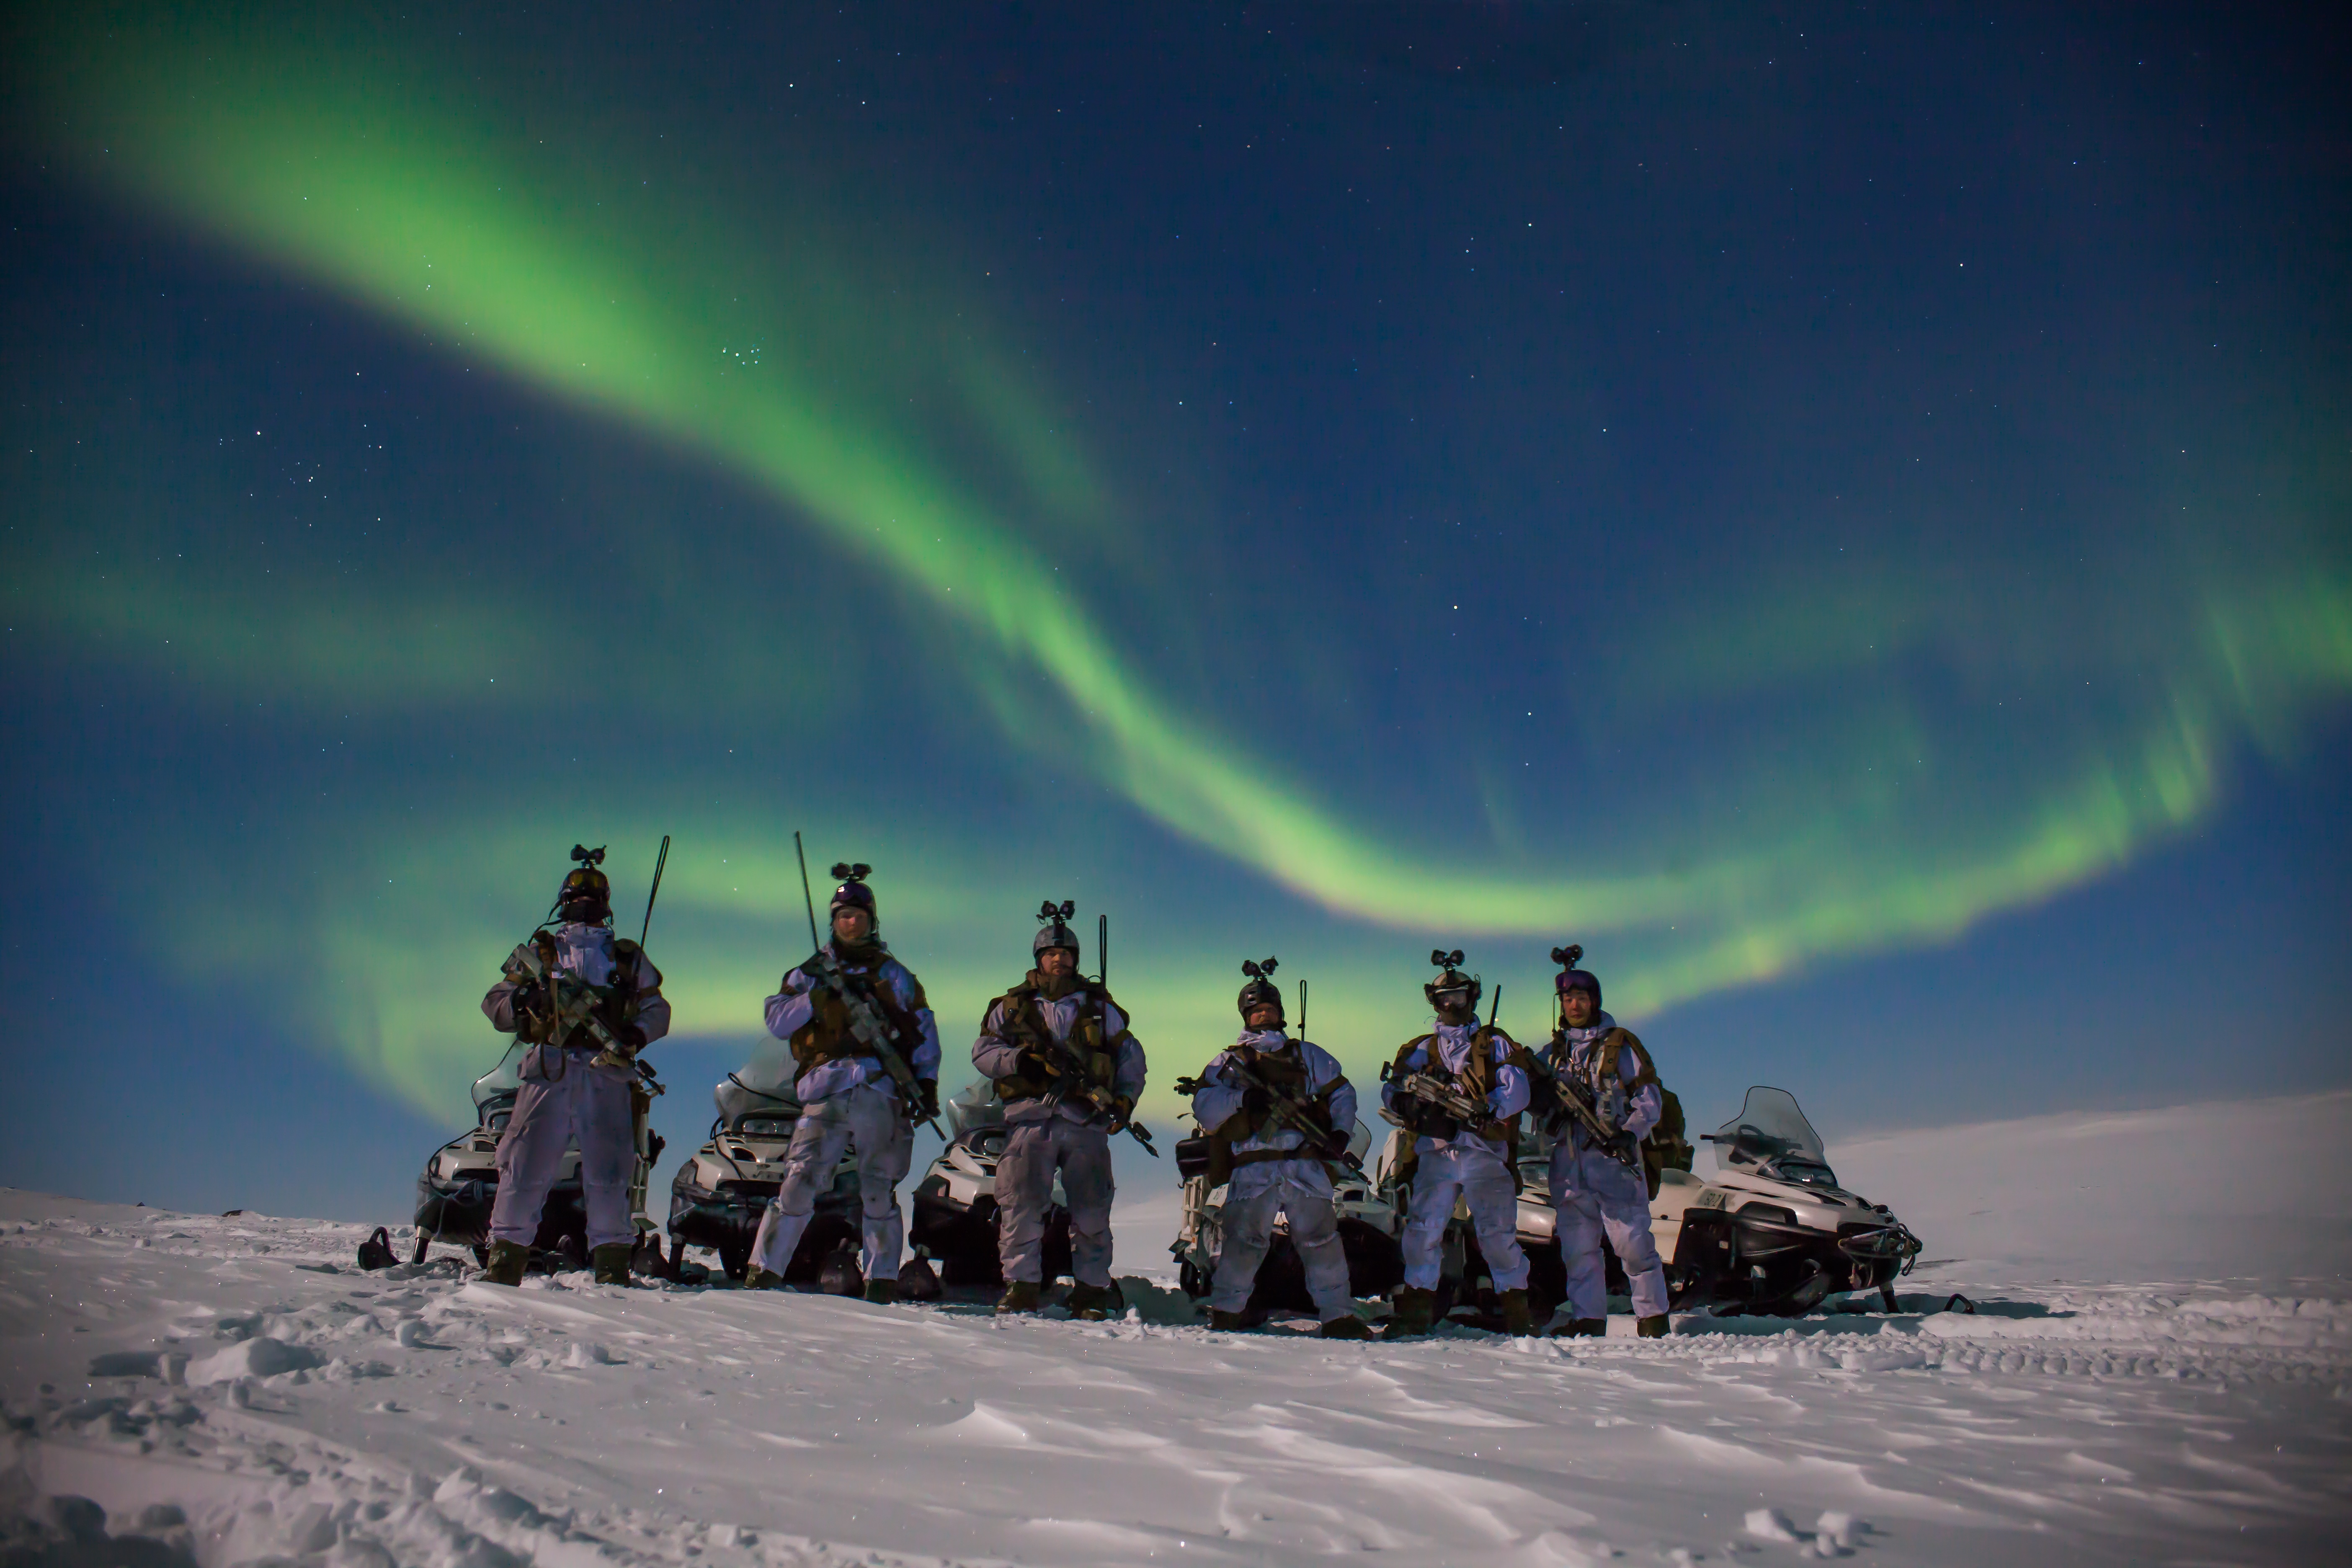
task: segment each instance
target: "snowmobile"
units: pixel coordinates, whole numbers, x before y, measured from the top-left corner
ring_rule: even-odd
[[[998,1247],[998,1209],[993,1191],[996,1169],[1007,1140],[1003,1104],[992,1081],[981,1079],[966,1086],[940,1107],[948,1127],[948,1142],[915,1188],[909,1241],[916,1256],[934,1258],[943,1287],[1003,1285]],[[1071,1256],[1067,1211],[1058,1172],[1053,1186],[1043,1247],[1042,1274],[1048,1282],[1069,1273]]]
[[[771,1042],[714,1088],[716,1116],[708,1140],[673,1177],[667,1230],[671,1247],[667,1267],[673,1278],[680,1277],[688,1247],[714,1250],[725,1278],[739,1282],[747,1277],[759,1225],[783,1178],[784,1165],[802,1108],[792,1093],[796,1066],[780,1042]],[[845,1148],[830,1188],[816,1199],[815,1213],[784,1273],[789,1283],[815,1283],[825,1263],[847,1242],[854,1247],[861,1235],[860,1195],[855,1146]]]
[[[494,1163],[498,1145],[512,1114],[519,1091],[521,1058],[532,1047],[518,1040],[510,1044],[496,1067],[474,1081],[471,1091],[478,1125],[447,1142],[429,1158],[418,1180],[415,1223],[417,1234],[412,1263],[423,1264],[435,1239],[470,1247],[478,1264],[487,1264],[489,1226],[499,1178]],[[650,1173],[666,1142],[647,1123],[653,1095],[660,1090],[650,1068],[640,1062],[632,1100],[634,1138],[637,1153],[629,1187],[630,1208],[638,1238],[631,1268],[639,1273],[661,1273],[660,1237],[646,1208]],[[587,1267],[586,1224],[577,1144],[567,1150],[557,1181],[549,1193],[532,1246],[534,1253],[574,1268]]]
[[[1331,1165],[1339,1234],[1348,1260],[1350,1293],[1359,1297],[1382,1296],[1402,1282],[1403,1269],[1400,1240],[1403,1216],[1369,1175],[1335,1162]],[[1217,1256],[1223,1247],[1222,1210],[1228,1189],[1223,1184],[1212,1187],[1206,1173],[1187,1175],[1183,1188],[1183,1212],[1179,1234],[1171,1249],[1178,1263],[1180,1285],[1196,1300],[1210,1294]],[[1287,1215],[1278,1217],[1244,1313],[1252,1318],[1279,1312],[1312,1312],[1317,1309],[1306,1283],[1303,1264],[1289,1239]],[[1360,1119],[1354,1125],[1348,1148],[1360,1160],[1370,1145],[1370,1131]],[[1179,1146],[1180,1170],[1186,1159],[1188,1141]]]
[[[1651,1202],[1652,1229],[1675,1310],[1710,1309],[1719,1315],[1802,1316],[1833,1295],[1876,1289],[1886,1310],[1895,1310],[1895,1279],[1909,1272],[1923,1245],[1884,1205],[1874,1205],[1838,1186],[1822,1140],[1787,1090],[1759,1085],[1748,1089],[1741,1112],[1702,1140],[1714,1145],[1717,1173],[1711,1181],[1686,1171],[1664,1169]],[[1540,1319],[1565,1298],[1565,1272],[1559,1255],[1548,1181],[1552,1141],[1538,1130],[1523,1133],[1516,1156],[1523,1188],[1517,1201],[1517,1237],[1530,1264],[1529,1298]],[[1440,1314],[1457,1303],[1478,1318],[1499,1317],[1475,1240],[1459,1218],[1447,1226]],[[1392,1135],[1381,1168],[1401,1223],[1410,1201],[1388,1174],[1402,1147],[1402,1133]],[[1603,1247],[1609,1290],[1616,1295],[1629,1289],[1613,1250]]]

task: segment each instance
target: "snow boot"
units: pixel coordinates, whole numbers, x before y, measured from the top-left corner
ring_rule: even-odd
[[[1533,1337],[1535,1332],[1527,1290],[1523,1288],[1503,1291],[1499,1299],[1504,1332],[1510,1337]]]
[[[1322,1322],[1318,1331],[1319,1337],[1333,1340],[1367,1341],[1374,1338],[1372,1330],[1360,1318],[1350,1314]]]
[[[608,1244],[593,1248],[591,1257],[594,1283],[627,1286],[631,1283],[631,1260],[635,1249],[632,1244],[624,1242]]]
[[[512,1288],[520,1286],[529,1265],[530,1249],[526,1245],[504,1241],[494,1242],[481,1276],[482,1282]]]
[[[1636,1325],[1637,1336],[1643,1339],[1671,1337],[1672,1331],[1669,1318],[1665,1313],[1639,1317]]]
[[[1037,1281],[1011,1281],[995,1307],[996,1315],[1034,1314],[1039,1310],[1041,1289]]]
[[[745,1289],[756,1290],[782,1289],[785,1287],[784,1276],[754,1265],[745,1281]]]
[[[1432,1327],[1435,1310],[1435,1293],[1433,1289],[1405,1287],[1396,1292],[1386,1337],[1396,1338],[1413,1337],[1428,1333]]]
[[[1087,1321],[1103,1321],[1115,1315],[1123,1315],[1125,1308],[1123,1295],[1115,1285],[1095,1286],[1075,1281],[1065,1301],[1072,1319]]]
[[[1552,1330],[1550,1337],[1606,1337],[1606,1319],[1572,1319],[1567,1325]]]
[[[894,1304],[898,1299],[898,1281],[894,1279],[870,1278],[866,1280],[863,1292],[864,1300],[869,1303],[886,1305]]]
[[[1210,1312],[1208,1327],[1213,1331],[1229,1332],[1248,1332],[1255,1326],[1245,1312],[1223,1310],[1213,1308]]]

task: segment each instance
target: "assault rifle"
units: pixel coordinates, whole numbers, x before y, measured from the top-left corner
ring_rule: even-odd
[[[1097,1113],[1111,1118],[1114,1131],[1124,1131],[1155,1158],[1160,1155],[1147,1127],[1119,1113],[1113,1092],[1092,1080],[1091,1065],[1078,1049],[1066,1039],[1053,1038],[1049,1029],[1041,1035],[1024,1029],[1030,1048],[1052,1053],[1042,1059],[1065,1096],[1074,1095]]]
[[[1584,1087],[1569,1075],[1557,1072],[1541,1058],[1531,1058],[1536,1081],[1553,1094],[1562,1113],[1581,1125],[1595,1144],[1628,1168],[1639,1168],[1633,1147],[1634,1141],[1621,1130],[1612,1130],[1586,1094]]]
[[[1483,1127],[1496,1120],[1487,1107],[1444,1079],[1424,1070],[1399,1073],[1393,1062],[1382,1068],[1382,1079],[1402,1093],[1421,1101],[1469,1131]],[[1392,1123],[1408,1131],[1419,1131],[1414,1125],[1384,1105],[1381,1115]]]
[[[636,1058],[636,1048],[618,1038],[596,1010],[613,993],[574,979],[566,995],[564,983],[551,961],[551,943],[542,948],[540,937],[518,944],[509,961],[508,972],[523,973],[543,988],[548,997],[548,1013],[536,1019],[547,1045],[561,1047],[576,1029],[584,1029],[602,1047],[590,1066],[607,1068],[618,1068],[646,1080],[654,1094],[663,1090]]]
[[[1225,1066],[1245,1089],[1262,1092],[1268,1098],[1276,1122],[1302,1133],[1307,1140],[1306,1148],[1322,1158],[1337,1160],[1360,1175],[1362,1172],[1361,1159],[1343,1143],[1336,1153],[1320,1153],[1336,1132],[1305,1103],[1262,1076],[1254,1066],[1238,1055],[1229,1055]],[[1182,1078],[1173,1085],[1177,1092],[1191,1096],[1212,1085],[1213,1080],[1202,1078]]]
[[[936,1118],[923,1114],[920,1083],[900,1047],[898,1032],[882,1012],[870,985],[845,973],[826,952],[821,950],[799,967],[812,984],[811,994],[828,991],[841,1001],[847,1015],[851,1036],[879,1059],[898,1090],[908,1124],[927,1124],[946,1142]]]

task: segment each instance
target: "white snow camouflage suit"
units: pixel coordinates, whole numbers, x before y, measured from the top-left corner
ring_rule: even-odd
[[[548,1195],[574,1142],[579,1149],[588,1248],[637,1239],[627,1194],[636,1155],[632,1103],[633,1075],[624,1068],[590,1067],[602,1047],[582,1028],[562,1046],[533,1045],[523,1054],[518,1099],[496,1152],[499,1184],[488,1234],[494,1242],[532,1245]],[[567,922],[554,929],[554,972],[560,979],[604,988],[615,984],[615,935],[606,925]],[[634,966],[635,1022],[649,1042],[667,1035],[670,1005],[660,994],[661,974],[634,944],[628,945]],[[484,997],[482,1011],[501,1033],[516,1032],[515,995],[527,982],[504,978]]]
[[[1007,1141],[995,1170],[994,1194],[999,1208],[999,1263],[1005,1281],[1042,1283],[1044,1239],[1055,1174],[1058,1169],[1069,1218],[1073,1279],[1081,1285],[1108,1287],[1113,1250],[1110,1215],[1115,1191],[1109,1149],[1110,1120],[1084,1102],[1050,1093],[1005,1099]],[[1054,1040],[1066,1040],[1099,996],[1102,1039],[1116,1043],[1110,1088],[1132,1102],[1146,1082],[1147,1060],[1122,1009],[1081,977],[1060,998],[1034,997],[1044,1026]],[[1007,1079],[1019,1082],[1024,1037],[1009,1018],[1013,994],[992,1004],[972,1050],[973,1065],[1003,1090]]]
[[[1517,1187],[1509,1162],[1516,1151],[1495,1143],[1465,1127],[1447,1141],[1423,1134],[1415,1141],[1417,1159],[1409,1218],[1402,1239],[1405,1286],[1433,1289],[1442,1275],[1444,1233],[1458,1197],[1465,1202],[1494,1287],[1498,1292],[1525,1288],[1529,1269],[1517,1237]],[[1486,1099],[1494,1121],[1507,1121],[1527,1110],[1531,1088],[1524,1071],[1511,1059],[1519,1047],[1506,1033],[1496,1029],[1489,1043],[1495,1081]],[[1401,1058],[1400,1067],[1408,1072],[1427,1066],[1433,1050],[1443,1068],[1458,1076],[1469,1061],[1474,1039],[1483,1027],[1474,1021],[1458,1025],[1437,1024],[1430,1038]],[[1383,1105],[1394,1109],[1401,1092],[1391,1084],[1382,1086]]]
[[[897,1280],[902,1262],[904,1226],[895,1187],[909,1169],[913,1139],[895,1082],[879,1058],[842,1044],[843,1053],[800,1072],[793,1090],[803,1108],[786,1157],[786,1173],[759,1227],[753,1247],[753,1266],[782,1277],[811,1220],[818,1195],[829,1188],[845,1147],[856,1149],[861,1207],[861,1270],[867,1280]],[[936,1020],[918,980],[878,937],[858,949],[828,942],[829,959],[849,976],[866,978],[916,1020],[920,1037],[908,1063],[917,1079],[935,1083],[941,1056]],[[769,1033],[787,1042],[819,1020],[813,981],[801,966],[785,974],[780,991],[764,1003]]]
[[[1327,1322],[1353,1314],[1352,1295],[1345,1253],[1338,1234],[1332,1178],[1321,1159],[1243,1160],[1244,1156],[1298,1149],[1307,1142],[1305,1133],[1269,1121],[1230,1145],[1237,1162],[1227,1185],[1221,1217],[1222,1242],[1209,1300],[1213,1310],[1242,1312],[1266,1253],[1277,1214],[1287,1214],[1290,1237],[1300,1259],[1318,1318]],[[1315,1100],[1336,1083],[1329,1103],[1331,1125],[1343,1131],[1354,1128],[1357,1098],[1339,1062],[1319,1046],[1290,1038],[1280,1028],[1242,1033],[1236,1047],[1265,1054],[1286,1054],[1303,1064],[1303,1080],[1294,1094],[1302,1101]],[[1202,1129],[1219,1129],[1242,1110],[1246,1092],[1228,1073],[1235,1050],[1221,1052],[1200,1075],[1202,1086],[1192,1099],[1194,1118]]]
[[[1647,1182],[1638,1162],[1630,1168],[1596,1145],[1580,1123],[1570,1119],[1553,1149],[1549,1178],[1557,1239],[1566,1276],[1566,1299],[1561,1310],[1572,1319],[1601,1319],[1606,1316],[1604,1237],[1624,1268],[1636,1316],[1654,1316],[1668,1311],[1668,1293],[1652,1231]],[[1603,1011],[1590,1026],[1564,1030],[1547,1052],[1547,1063],[1561,1076],[1580,1082],[1599,1099],[1610,1099],[1612,1085],[1626,1105],[1621,1124],[1636,1143],[1655,1126],[1663,1111],[1663,1098],[1654,1075],[1636,1090],[1630,1088],[1647,1066],[1637,1038],[1622,1033],[1615,1060],[1602,1060],[1603,1042],[1619,1026]]]

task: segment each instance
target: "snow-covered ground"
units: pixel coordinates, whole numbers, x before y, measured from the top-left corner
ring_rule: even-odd
[[[580,1274],[497,1290],[453,1258],[364,1275],[352,1264],[360,1226],[253,1215],[194,1216],[0,1192],[0,1518],[7,1563],[445,1564],[1097,1563],[1296,1563],[1366,1552],[1410,1563],[1759,1563],[1847,1553],[1878,1563],[2352,1562],[2351,1095],[2297,1100],[1937,1131],[1832,1149],[1848,1184],[1895,1206],[1929,1244],[1897,1317],[1826,1313],[1797,1323],[1685,1317],[1669,1341],[1513,1342],[1459,1329],[1418,1343],[1333,1344],[1283,1332],[1217,1337],[1184,1323],[1181,1298],[1137,1282],[1129,1322],[996,1321],[979,1306],[882,1308],[815,1296],[593,1286]],[[1160,1194],[1121,1209],[1129,1269],[1160,1253],[1173,1208]],[[1976,1298],[1976,1315],[1930,1310],[1958,1289]]]

